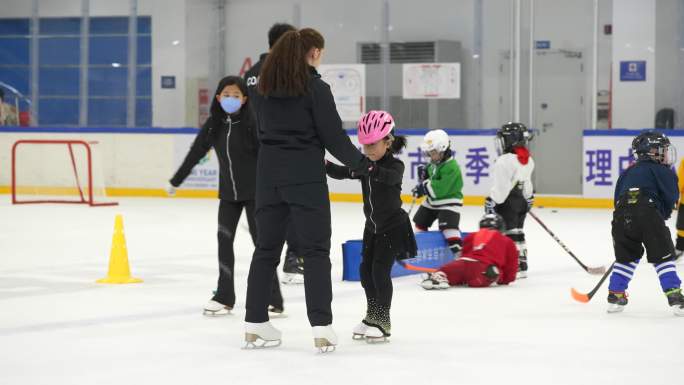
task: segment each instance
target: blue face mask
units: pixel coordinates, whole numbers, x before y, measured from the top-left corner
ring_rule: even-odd
[[[220,102],[220,104],[223,110],[227,113],[231,114],[236,112],[239,111],[242,105],[241,100],[235,97],[221,97]]]

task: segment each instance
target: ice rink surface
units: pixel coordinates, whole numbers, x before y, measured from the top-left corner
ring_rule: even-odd
[[[283,345],[277,349],[242,351],[245,283],[253,246],[245,227],[239,226],[236,243],[236,277],[237,305],[232,315],[215,319],[202,316],[202,307],[211,296],[217,277],[216,221],[218,201],[197,199],[122,199],[119,207],[88,208],[63,205],[10,206],[8,196],[2,196],[0,204],[0,384],[389,384],[675,384],[683,382],[684,320],[671,314],[653,268],[642,260],[630,288],[630,303],[623,314],[605,314],[606,285],[588,305],[574,302],[569,295],[572,286],[586,293],[599,279],[586,273],[529,217],[526,226],[530,265],[529,278],[505,287],[478,289],[456,288],[435,293],[421,289],[419,275],[395,279],[391,343],[374,346],[351,339],[351,329],[363,317],[366,302],[359,282],[342,282],[341,242],[361,237],[364,220],[360,203],[333,203],[332,263],[334,327],[341,340],[336,353],[317,355],[306,316],[302,286],[283,286],[287,318],[272,320],[283,333]],[[568,209],[535,209],[539,217],[588,265],[609,265],[612,261],[610,210]],[[144,283],[120,286],[95,284],[95,280],[106,276],[114,219],[116,213],[122,214],[133,276],[144,279]],[[482,208],[464,207],[461,228],[469,232],[476,228]]]

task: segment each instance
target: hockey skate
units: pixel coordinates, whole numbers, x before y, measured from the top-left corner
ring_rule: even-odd
[[[245,342],[244,349],[255,349],[276,347],[281,345],[282,333],[271,325],[269,321],[261,323],[257,323],[245,322]]]
[[[363,322],[361,322],[355,326],[353,330],[352,340],[363,340],[365,337],[366,331],[368,330],[368,326]]]
[[[269,305],[268,310],[269,318],[286,318],[287,316],[284,312],[284,308],[282,307],[278,307],[273,305]]]
[[[370,344],[383,343],[389,342],[390,333],[385,332],[380,326],[374,325],[367,325],[367,329],[364,337],[365,337],[366,342]]]
[[[314,326],[312,330],[314,338],[314,346],[318,349],[319,353],[327,353],[334,352],[336,348],[338,341],[337,336],[333,330],[331,324],[326,326]]]
[[[232,307],[224,305],[214,300],[211,300],[204,306],[203,315],[210,317],[223,316],[230,314]]]
[[[287,253],[283,267],[283,277],[280,281],[284,284],[304,284],[304,279],[303,258],[297,256],[293,253],[289,252],[291,253]]]
[[[609,313],[615,313],[622,312],[627,304],[628,303],[627,294],[626,292],[617,292],[609,291],[609,294],[607,300],[609,304],[607,311]]]
[[[438,271],[433,273],[429,273],[427,278],[421,282],[421,286],[426,290],[444,289],[448,289],[450,286],[447,277],[445,273],[441,271]]]
[[[684,296],[681,292],[681,289],[674,289],[666,292],[667,299],[669,304],[673,311],[676,316],[680,316],[684,317]]]
[[[527,256],[527,250],[525,242],[516,242],[516,247],[519,252],[519,261],[518,270],[516,275],[516,279],[522,279],[527,278],[528,274],[527,273],[528,269]]]
[[[526,257],[520,257],[519,265],[518,270],[516,275],[516,279],[522,279],[527,278],[527,274],[528,266]]]

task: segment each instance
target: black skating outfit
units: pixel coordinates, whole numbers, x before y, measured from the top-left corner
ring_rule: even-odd
[[[362,173],[368,170],[368,161],[351,142],[343,128],[329,87],[321,78],[312,66],[308,86],[308,94],[301,96],[288,96],[275,93],[267,98],[257,93],[251,97],[258,119],[258,133],[260,148],[257,165],[256,216],[259,237],[252,261],[248,280],[246,321],[255,323],[268,322],[267,307],[271,290],[271,279],[278,265],[287,230],[288,220],[292,219],[304,264],[304,281],[308,318],[312,326],[325,326],[332,323],[331,301],[332,293],[330,272],[331,266],[329,255],[331,231],[330,206],[324,163],[325,149],[338,159]]]
[[[287,226],[288,231],[286,236],[287,248],[285,260],[283,266],[283,270],[285,273],[296,274],[301,274],[303,266],[302,266],[296,234],[291,220]],[[244,79],[247,85],[249,97],[252,98],[257,92],[257,88],[260,70],[268,55],[268,53],[262,53],[259,58],[258,62],[253,65],[244,75]],[[254,108],[251,112],[255,113]]]
[[[363,188],[364,214],[366,218],[363,240],[362,261],[360,267],[361,282],[367,298],[367,313],[364,321],[367,325],[379,327],[387,335],[391,335],[390,310],[393,292],[391,270],[395,260],[415,257],[417,253],[417,247],[410,221],[406,212],[402,209],[401,190],[404,168],[404,163],[387,152],[385,156],[375,163],[369,176],[354,176],[349,168],[327,163],[326,170],[329,176],[336,179],[359,179]]]
[[[256,243],[257,234],[254,216],[255,206],[256,168],[258,144],[254,122],[251,118],[251,113],[243,108],[237,114],[227,115],[225,120],[209,117],[195,139],[184,161],[170,181],[173,186],[180,186],[192,169],[206,154],[213,147],[219,163],[219,184],[218,243],[219,275],[217,291],[212,299],[227,306],[233,307],[235,303],[234,274],[234,266],[235,260],[233,244],[238,222],[243,209],[245,210],[252,240]],[[283,310],[283,300],[277,278],[274,274],[269,304]]]

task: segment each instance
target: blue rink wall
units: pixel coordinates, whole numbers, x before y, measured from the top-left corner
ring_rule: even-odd
[[[98,154],[99,163],[93,166],[101,168],[107,193],[112,196],[165,196],[164,187],[184,157],[198,130],[192,127],[172,128],[140,127],[135,128],[99,127],[0,127],[0,164],[4,165],[0,171],[0,193],[8,193],[10,189],[11,148],[16,141],[22,139],[75,139],[93,142],[93,151]],[[585,130],[583,138],[582,173],[582,196],[537,196],[536,205],[550,207],[583,207],[612,208],[612,194],[617,178],[633,159],[630,148],[632,139],[638,130]],[[492,167],[497,156],[494,146],[495,129],[477,130],[445,129],[451,138],[452,148],[463,173],[464,183],[464,205],[480,205],[491,187]],[[176,197],[217,197],[218,166],[214,155],[211,151],[180,188]],[[417,167],[427,161],[420,150],[424,129],[396,129],[397,134],[407,136],[408,146],[399,156],[406,166],[403,183],[403,200],[411,202],[410,190],[417,184]],[[328,180],[331,200],[361,202],[361,197],[358,182]],[[21,163],[23,175],[29,184],[72,183],[74,178],[63,178],[63,181],[31,180],[31,171],[41,165]],[[684,150],[684,131],[665,130],[681,154]],[[347,130],[352,141],[358,146],[355,130]]]

